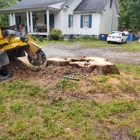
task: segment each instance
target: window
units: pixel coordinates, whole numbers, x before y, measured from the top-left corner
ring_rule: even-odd
[[[69,29],[71,27],[73,27],[73,15],[69,15],[68,20],[68,25]]]
[[[83,28],[91,28],[92,26],[92,15],[81,15],[80,27]]]
[[[83,28],[88,27],[89,23],[89,15],[83,15],[83,27],[85,27]]]
[[[73,15],[71,15],[70,22],[71,27],[73,27]]]
[[[110,0],[110,8],[112,8],[113,0]]]

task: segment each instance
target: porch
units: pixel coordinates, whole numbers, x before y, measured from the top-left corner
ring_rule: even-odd
[[[15,25],[21,24],[21,23],[25,25],[26,25],[27,31],[30,34],[37,35],[35,34],[40,35],[49,35],[51,29],[54,28],[54,13],[52,11],[46,10],[44,11],[34,11],[22,13],[10,13],[9,16],[9,24],[10,26]]]

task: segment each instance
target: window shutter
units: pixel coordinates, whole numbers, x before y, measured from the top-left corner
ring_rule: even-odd
[[[54,27],[54,14],[51,14],[50,17],[50,25],[53,29]]]
[[[113,0],[110,0],[110,8],[112,8]]]
[[[21,16],[18,16],[19,24],[21,24]]]
[[[92,15],[89,15],[89,28],[92,28]]]
[[[81,15],[80,26],[82,29],[83,27],[83,15]]]
[[[44,13],[44,24],[47,25],[46,13],[45,15]]]
[[[71,27],[70,23],[71,15],[69,13],[68,18],[68,27],[70,28]]]

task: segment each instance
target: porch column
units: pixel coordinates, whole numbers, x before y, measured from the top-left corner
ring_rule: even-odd
[[[49,22],[50,24],[49,19],[49,10],[46,10],[46,14],[47,24],[47,33],[51,32],[50,31],[50,26]]]
[[[33,16],[31,11],[30,13],[30,29],[32,33],[33,31]]]
[[[9,19],[9,25],[12,26],[13,25],[12,18],[12,14],[10,12]]]
[[[26,13],[27,25],[27,31],[30,32],[29,25],[29,13],[27,11]]]
[[[15,13],[13,13],[13,25],[16,25],[16,22]]]

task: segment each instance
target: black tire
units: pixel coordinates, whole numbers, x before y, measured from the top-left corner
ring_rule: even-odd
[[[9,67],[11,66],[4,66],[0,68],[0,80],[4,80],[8,79],[8,78],[13,76],[13,70]]]
[[[125,42],[126,44],[127,42],[127,38]]]
[[[37,59],[35,59],[31,58],[28,54],[28,60],[31,64],[35,66],[39,66],[43,65],[46,60],[46,57],[43,51],[40,49],[37,53],[36,51],[37,57]]]
[[[123,40],[121,40],[120,44],[123,44]]]

